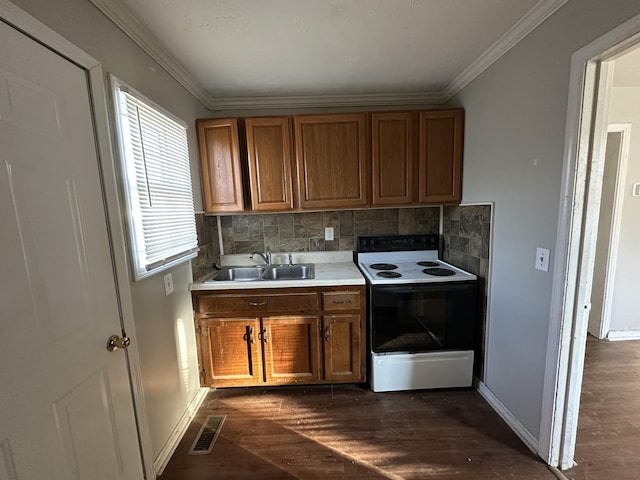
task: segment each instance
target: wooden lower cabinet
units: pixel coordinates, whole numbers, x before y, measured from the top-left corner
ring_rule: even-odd
[[[334,287],[256,290],[240,293],[236,291],[214,292],[193,292],[198,349],[202,386],[214,387],[364,382],[365,346],[364,337],[365,299],[364,286]],[[237,297],[242,298],[246,307],[240,307],[231,312],[226,306]]]
[[[326,380],[348,382],[356,382],[362,379],[362,366],[361,351],[363,347],[361,343],[361,316],[357,314],[348,314],[344,315],[323,315],[323,322],[324,376]]]
[[[237,386],[256,385],[263,382],[263,373],[262,354],[258,338],[260,330],[260,320],[256,318],[249,318],[221,319],[200,319],[198,331],[202,371],[202,380],[204,384],[220,386]]]
[[[262,322],[265,381],[272,384],[310,383],[320,380],[319,363],[320,358],[318,344],[319,317],[313,316],[284,316],[263,318]]]

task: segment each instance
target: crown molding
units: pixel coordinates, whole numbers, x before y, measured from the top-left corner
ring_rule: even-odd
[[[117,0],[89,0],[92,4],[106,16],[132,40],[188,91],[207,108],[211,109],[214,104],[214,99],[204,88],[181,64],[162,44],[155,35],[132,14],[130,10]]]
[[[328,95],[310,96],[289,96],[271,97],[267,96],[223,98],[215,98],[201,85],[142,23],[119,0],[90,0],[92,4],[104,14],[141,48],[157,62],[188,91],[208,109],[213,111],[236,110],[349,107],[433,105],[446,103],[532,31],[565,4],[569,0],[541,0],[476,60],[450,83],[445,89],[439,92],[424,92],[389,94]]]
[[[218,98],[210,109],[218,111],[223,110],[287,109],[300,108],[362,107],[397,106],[410,106],[414,105],[425,106],[445,103],[448,99],[441,93],[418,92],[417,93],[381,94],[328,95],[308,96],[252,97]]]
[[[567,2],[569,0],[540,0],[539,2],[467,68],[459,75],[446,87],[442,93],[448,100],[458,93],[467,85],[482,73],[530,33]]]

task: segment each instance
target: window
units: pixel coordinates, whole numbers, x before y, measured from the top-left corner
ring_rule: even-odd
[[[186,130],[186,125],[169,114],[137,92],[112,76],[116,121],[118,129],[123,181],[127,206],[131,256],[134,278],[138,280],[195,257],[198,251]]]

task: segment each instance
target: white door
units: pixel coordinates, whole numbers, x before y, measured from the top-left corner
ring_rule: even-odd
[[[106,222],[86,72],[0,21],[0,295],[0,479],[94,480],[141,479],[143,475],[125,353],[121,350],[111,353],[105,348],[108,336],[121,333],[120,316]]]

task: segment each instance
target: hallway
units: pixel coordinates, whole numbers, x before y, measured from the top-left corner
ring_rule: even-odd
[[[577,466],[566,472],[567,477],[577,480],[636,480],[640,475],[640,372],[640,341],[607,342],[588,336],[579,418],[575,459]]]

